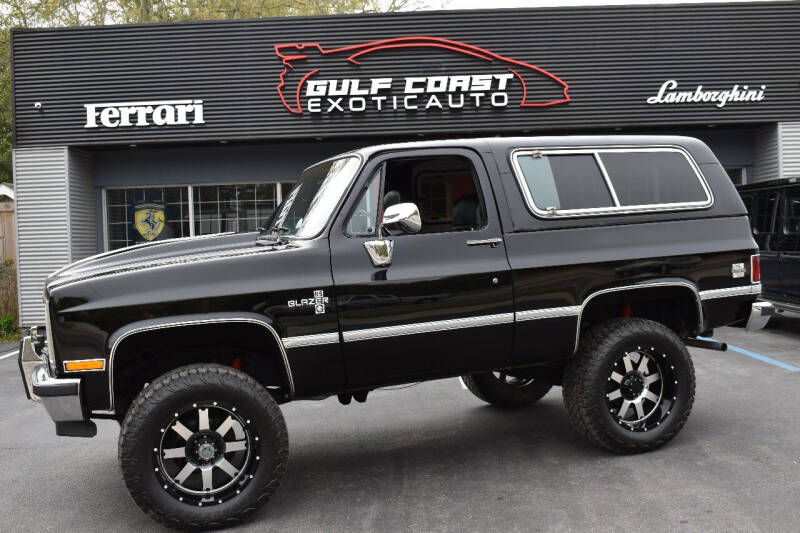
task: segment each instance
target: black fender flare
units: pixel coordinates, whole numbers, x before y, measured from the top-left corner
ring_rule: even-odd
[[[109,399],[110,411],[114,412],[114,357],[120,344],[127,338],[140,333],[156,330],[207,324],[234,323],[248,323],[264,327],[274,338],[280,351],[286,375],[290,398],[294,398],[295,390],[291,369],[283,342],[277,330],[277,324],[272,318],[261,314],[248,312],[220,312],[216,313],[191,314],[162,317],[133,322],[118,329],[109,336],[107,344],[108,356],[108,367]]]

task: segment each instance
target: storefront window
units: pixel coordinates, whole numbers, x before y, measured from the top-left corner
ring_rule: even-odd
[[[245,184],[205,185],[143,188],[106,189],[107,221],[107,242],[109,250],[125,247],[140,243],[179,237],[227,232],[243,232],[256,231],[272,214],[280,201],[293,187],[293,183],[251,183]],[[193,210],[188,209],[191,197]]]
[[[158,187],[150,188],[115,189],[106,191],[108,211],[108,246],[111,250],[139,243],[178,237],[188,236],[190,232],[189,226],[188,187]]]

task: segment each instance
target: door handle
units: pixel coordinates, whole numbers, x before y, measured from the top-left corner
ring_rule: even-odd
[[[502,238],[489,238],[491,239],[471,240],[466,241],[467,246],[471,246],[488,245],[493,248],[499,247],[499,244],[503,242]]]

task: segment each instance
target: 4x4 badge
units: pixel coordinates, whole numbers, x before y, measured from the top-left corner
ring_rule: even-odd
[[[314,290],[314,298],[306,298],[298,300],[289,300],[287,303],[288,307],[314,306],[315,310],[315,314],[324,314],[326,311],[326,305],[329,301],[328,297],[324,297],[324,290]]]

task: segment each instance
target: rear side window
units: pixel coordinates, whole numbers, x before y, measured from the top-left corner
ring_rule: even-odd
[[[707,196],[697,174],[684,155],[678,152],[658,152],[608,153],[600,152],[600,157],[605,167],[612,185],[620,201],[620,205],[627,206],[669,204],[689,202],[704,202]]]
[[[519,150],[512,154],[513,167],[527,202],[533,213],[544,216],[571,216],[611,214],[618,212],[651,211],[706,207],[712,202],[708,185],[689,155],[677,148],[636,148],[620,149],[599,148],[563,150]]]

